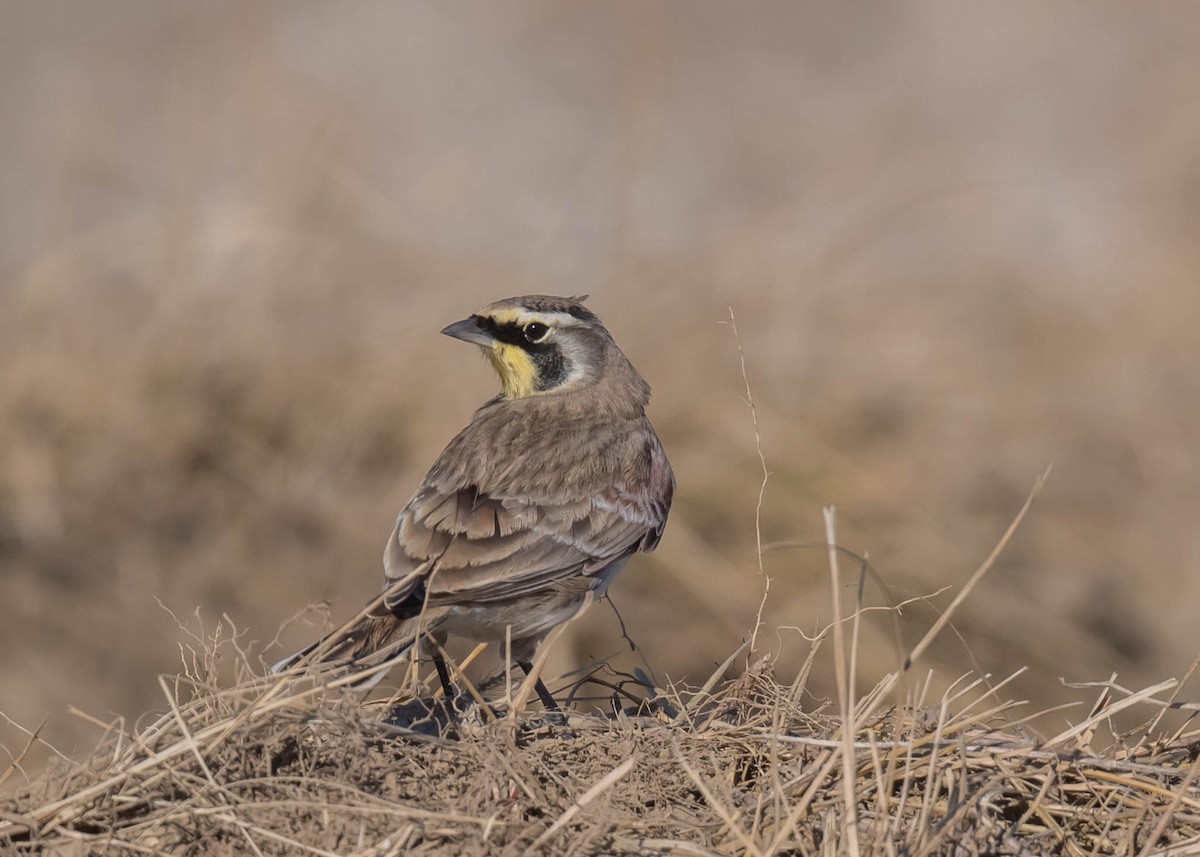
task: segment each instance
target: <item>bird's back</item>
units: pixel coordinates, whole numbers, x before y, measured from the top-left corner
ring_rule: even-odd
[[[387,585],[404,577],[423,563],[432,562],[429,584],[420,595],[430,604],[501,599],[554,585],[571,576],[594,574],[614,561],[656,546],[671,505],[674,476],[655,432],[641,408],[619,415],[595,409],[584,390],[552,396],[492,401],[477,411],[471,423],[449,443],[400,515],[385,554]]]

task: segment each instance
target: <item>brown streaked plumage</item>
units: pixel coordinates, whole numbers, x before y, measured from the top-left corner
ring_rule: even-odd
[[[441,644],[449,634],[502,643],[510,628],[513,661],[526,664],[545,635],[601,594],[632,554],[655,549],[662,535],[674,492],[673,472],[645,412],[651,390],[582,299],[535,295],[499,300],[442,332],[479,345],[501,377],[502,393],[478,408],[469,425],[450,441],[399,515],[384,552],[385,591],[360,618],[319,643],[276,665],[275,672],[305,659],[363,669],[397,658],[425,631]]]

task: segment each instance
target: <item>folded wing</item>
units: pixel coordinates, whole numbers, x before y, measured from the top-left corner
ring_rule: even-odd
[[[428,561],[430,570],[419,581],[388,595],[388,607],[397,612],[410,612],[416,599],[431,605],[501,601],[534,593],[570,577],[595,574],[633,552],[654,550],[662,534],[673,497],[674,478],[657,438],[645,424],[622,438],[620,454],[608,457],[614,472],[598,470],[569,488],[562,485],[538,491],[523,490],[518,498],[487,487],[486,474],[463,473],[452,479],[435,467],[402,511],[385,550],[386,586],[394,584]]]

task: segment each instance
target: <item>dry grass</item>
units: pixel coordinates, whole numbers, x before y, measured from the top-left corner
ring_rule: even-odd
[[[991,566],[1030,506],[1028,501],[1001,541],[900,666],[860,698],[853,694],[861,607],[813,638],[801,670],[782,681],[768,656],[753,661],[733,680],[722,676],[749,646],[736,650],[702,688],[652,687],[641,677],[592,675],[591,685],[609,688],[608,710],[572,710],[565,726],[524,710],[510,683],[497,705],[516,699],[505,718],[474,705],[456,719],[388,720],[399,697],[366,701],[342,692],[343,678],[313,682],[297,676],[265,677],[228,621],[184,647],[185,673],[161,682],[169,710],[136,728],[111,723],[97,750],[82,764],[59,763],[0,805],[0,844],[14,853],[245,854],[391,855],[400,854],[796,854],[983,854],[1146,855],[1176,853],[1200,844],[1200,731],[1190,723],[1197,706],[1179,702],[1174,679],[1133,693],[1112,680],[1080,687],[1100,694],[1085,717],[1055,734],[1035,739],[1032,717],[986,675],[960,678],[939,698],[930,698],[931,676],[913,676],[912,665]],[[829,645],[840,690],[836,702],[815,699],[807,685]],[[1148,720],[1135,730],[1119,732],[1110,718],[1141,710]],[[829,550],[834,593],[842,589],[836,549]],[[1190,712],[1180,725],[1163,716],[1170,710]],[[230,661],[236,670],[233,682],[221,682]],[[19,759],[2,777],[19,772]]]
[[[842,755],[841,718],[802,707],[803,679],[781,683],[762,662],[710,693],[667,692],[612,716],[573,714],[567,734],[535,717],[460,725],[456,741],[414,736],[381,723],[381,708],[319,691],[272,697],[266,683],[250,680],[228,689],[199,688],[194,699],[131,734],[114,731],[88,762],[77,768],[60,767],[6,803],[0,833],[15,854],[76,846],[79,853],[222,854],[517,854],[530,852],[592,854],[847,854],[852,830],[862,853],[1149,854],[1200,836],[1200,792],[1194,782],[1200,731],[1126,734],[1116,746],[1096,747],[1088,739],[1109,713],[1101,705],[1083,723],[1048,742],[1030,741],[1015,716],[1016,703],[1000,703],[979,679],[930,704],[919,692],[904,705],[878,705],[855,721],[850,768]],[[846,791],[853,795],[853,814],[847,814]]]

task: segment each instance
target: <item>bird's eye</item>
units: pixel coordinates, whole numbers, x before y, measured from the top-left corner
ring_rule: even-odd
[[[526,340],[532,343],[538,343],[545,339],[549,331],[549,327],[544,324],[536,322],[532,322],[524,326],[523,332]]]

